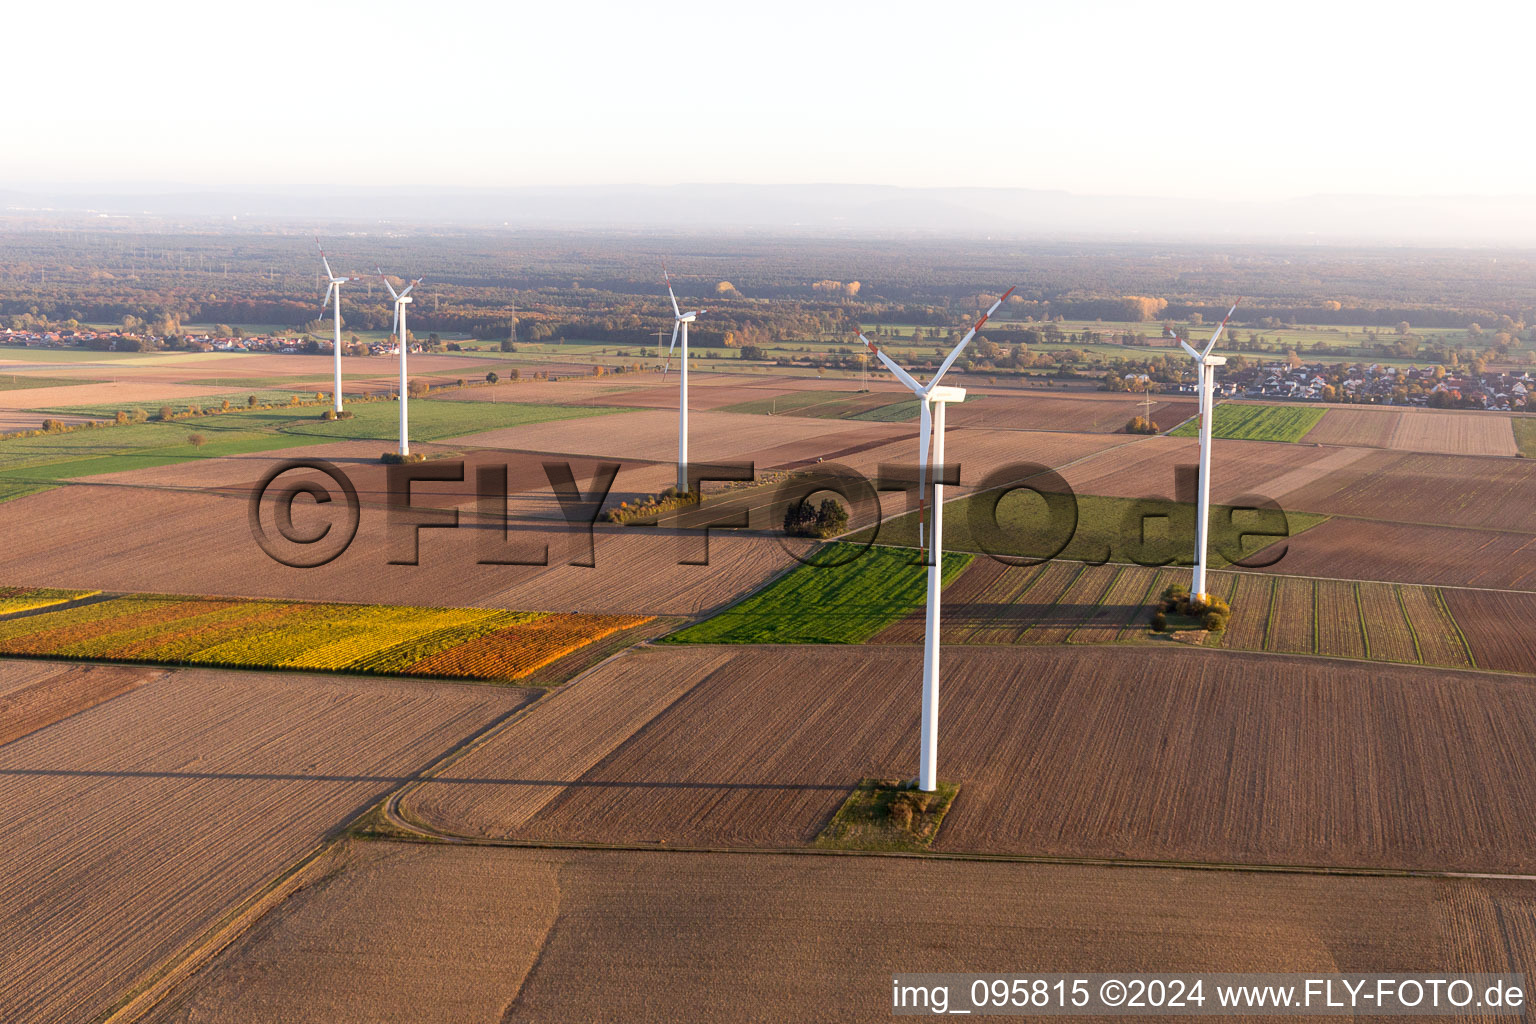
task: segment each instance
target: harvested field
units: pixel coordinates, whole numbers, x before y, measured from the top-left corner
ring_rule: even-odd
[[[0,621],[0,654],[248,668],[273,668],[389,675],[429,675],[515,682],[595,641],[650,621],[648,617],[313,603],[295,603],[165,595],[135,595]]]
[[[1518,452],[1509,417],[1488,413],[1445,412],[1432,410],[1414,410],[1399,420],[1387,447],[1399,450],[1464,455],[1513,456]]]
[[[1416,663],[1420,660],[1418,644],[1412,626],[1406,619],[1402,599],[1397,587],[1378,583],[1360,583],[1356,585],[1361,615],[1365,628],[1368,658],[1378,661]]]
[[[1372,452],[1361,460],[1283,496],[1287,508],[1390,522],[1504,529],[1536,535],[1536,464],[1529,460],[1392,452]]]
[[[33,420],[41,421],[41,410],[63,409],[79,406],[119,405],[123,408],[143,407],[152,412],[151,406],[219,394],[229,394],[238,389],[227,386],[149,381],[123,380],[115,383],[110,381],[0,392],[0,409],[19,411],[39,411]]]
[[[1147,414],[1147,405],[1138,397],[1127,395],[1106,396],[1097,400],[1085,400],[1080,396],[992,394],[977,402],[965,402],[946,413],[951,427],[980,427],[996,429],[1111,433],[1122,432],[1129,420]],[[1163,429],[1169,429],[1196,413],[1197,407],[1194,401],[1164,400],[1155,399],[1151,404],[1152,419]]]
[[[1290,540],[1287,554],[1275,568],[1279,572],[1322,577],[1529,590],[1536,589],[1536,564],[1531,557],[1536,548],[1536,535],[1438,526],[1422,526],[1333,518]]]
[[[1507,677],[1165,646],[1156,658],[1139,649],[1061,647],[991,650],[958,647],[945,651],[942,776],[962,786],[935,849],[1082,857],[1528,872],[1536,866],[1528,831],[1536,794],[1525,782],[1536,769],[1536,682]],[[860,778],[909,775],[917,757],[919,650],[875,647],[745,648],[721,665],[717,648],[636,649],[583,677],[566,694],[582,692],[596,709],[646,680],[696,682],[628,736],[573,783],[531,763],[551,728],[584,734],[580,723],[529,714],[405,795],[402,809],[412,818],[451,832],[535,840],[764,847],[809,844]],[[510,789],[539,792],[542,809],[529,817],[505,794]]]
[[[1327,656],[1351,658],[1366,658],[1365,626],[1362,620],[1357,584],[1348,581],[1330,580],[1315,580],[1317,637],[1317,653]],[[1245,581],[1259,582],[1257,577],[1243,577]]]
[[[878,985],[849,984],[849,964],[880,978],[921,964],[932,971],[975,971],[979,965],[1033,964],[1050,971],[1282,971],[1324,974],[1373,971],[1522,972],[1536,953],[1522,925],[1536,910],[1530,883],[1212,872],[1015,863],[628,851],[477,849],[370,843],[351,846],[343,872],[295,894],[150,1017],[154,1024],[270,1024],[297,1019],[352,1024],[378,1020],[382,1008],[415,1024],[456,1024],[478,1020],[760,1021],[889,1021],[889,992]],[[885,899],[882,893],[931,891],[946,893],[943,901]]]
[[[1265,639],[1265,649],[1271,651],[1306,654],[1315,652],[1314,629],[1314,580],[1288,576],[1277,579],[1268,618]],[[1248,615],[1257,609],[1234,610],[1234,617],[1239,614]]]
[[[114,666],[63,666],[22,662],[0,662],[0,744],[4,744],[118,696],[164,674],[156,670]]]
[[[1441,592],[1447,608],[1454,617],[1477,665],[1482,668],[1536,674],[1536,643],[1533,639],[1532,623],[1536,623],[1536,595],[1489,591],[1447,589]]]
[[[1469,647],[1444,601],[1443,592],[1437,588],[1402,586],[1398,591],[1405,619],[1413,629],[1422,664],[1466,668],[1474,667]],[[1530,624],[1536,624],[1534,620],[1526,620]]]
[[[795,562],[774,538],[710,531],[707,566],[680,563],[704,558],[704,538],[654,529],[600,525],[595,528],[595,567],[566,564],[589,559],[585,536],[543,520],[511,524],[511,544],[522,548],[497,557],[540,558],[547,543],[549,565],[479,564],[487,555],[485,534],[467,521],[458,529],[421,531],[418,565],[390,564],[402,554],[400,531],[391,531],[385,511],[373,505],[361,509],[357,537],[338,559],[315,569],[288,568],[266,555],[252,537],[248,519],[248,493],[216,494],[174,489],[146,489],[90,483],[73,485],[0,504],[0,521],[8,541],[7,583],[153,593],[220,592],[255,598],[366,602],[384,592],[398,602],[428,606],[449,605],[589,613],[690,615],[705,612],[751,591]],[[294,521],[300,530],[343,521],[343,517],[325,518],[321,509],[300,509],[307,519]],[[432,488],[421,488],[415,505],[457,505],[465,499],[432,502]],[[188,557],[187,537],[198,537],[197,558]],[[473,495],[473,482],[451,486],[458,494]],[[266,466],[257,461],[252,476]]]
[[[6,963],[7,984],[0,992],[0,1018],[17,1021],[94,1020],[139,979],[314,847],[326,834],[466,736],[530,699],[528,692],[491,687],[180,670],[0,748],[0,800],[7,809],[0,835],[9,862],[0,889],[0,959]]]
[[[762,417],[724,412],[700,412],[690,415],[690,460],[697,462],[754,460],[762,470],[795,460],[835,459],[842,449],[912,436],[913,430],[901,425],[820,420],[788,417],[766,423]],[[462,445],[515,450],[591,456],[619,460],[644,460],[675,464],[677,457],[677,418],[675,412],[650,410],[601,416],[602,426],[585,427],[568,423],[538,424],[466,435],[458,440]]]
[[[1087,609],[1077,628],[1065,637],[1067,643],[1112,643],[1121,637],[1122,631],[1144,619],[1150,598],[1149,590],[1155,571],[1139,566],[1114,566],[1114,573],[1096,606]]]
[[[1040,644],[1066,643],[1081,625],[1089,623],[1121,567],[1108,565],[1096,567],[1083,565],[1078,573],[1057,596],[1051,607],[1045,610],[1038,623],[1029,630],[1029,642]],[[1113,614],[1118,615],[1123,611],[1123,607],[1114,607]]]
[[[1306,443],[1362,447],[1388,448],[1400,421],[1408,413],[1403,408],[1365,406],[1361,407],[1329,407],[1320,422],[1305,435]]]
[[[1315,479],[1331,480],[1352,462],[1377,453],[1348,451],[1275,442],[1217,440],[1213,452],[1212,501],[1227,504],[1241,496],[1259,494],[1281,502],[1287,510],[1328,512],[1294,501],[1290,492]],[[1078,494],[1136,498],[1175,497],[1175,467],[1187,465],[1192,473],[1198,462],[1198,441],[1188,437],[1144,437],[1131,444],[1083,459],[1062,474]]]

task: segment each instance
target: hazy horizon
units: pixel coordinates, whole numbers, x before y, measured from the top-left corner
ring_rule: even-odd
[[[14,144],[0,154],[0,180],[63,187],[105,180],[267,188],[311,182],[390,188],[530,187],[707,182],[1067,190],[1081,195],[1256,202],[1331,195],[1498,197],[1529,194],[1536,139],[1511,127],[1510,108],[1527,84],[1521,62],[1488,58],[1488,38],[1525,38],[1536,25],[1536,10],[1471,0],[1451,19],[1302,0],[1279,9],[1249,9],[1199,0],[1152,6],[1119,0],[1043,9],[989,0],[961,0],[936,14],[918,4],[818,4],[792,0],[769,9],[728,8],[687,0],[659,9],[604,2],[573,8],[452,1],[425,9],[393,0],[316,6],[279,0],[252,11],[155,0],[148,7],[25,5],[9,25],[18,41],[67,40],[67,46],[21,45],[7,59],[12,81],[37,85],[10,112]],[[150,64],[130,71],[125,56]]]
[[[794,234],[929,235],[1064,240],[1078,239],[1162,242],[1290,243],[1529,247],[1536,238],[1536,197],[1316,195],[1276,200],[1205,200],[1015,188],[953,187],[916,188],[871,184],[734,184],[517,186],[199,185],[167,182],[107,182],[0,189],[0,219],[16,226],[190,218],[206,226],[384,230],[448,228],[565,230],[748,231]]]

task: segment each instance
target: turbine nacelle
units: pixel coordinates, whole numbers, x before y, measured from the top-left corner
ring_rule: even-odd
[[[964,388],[948,386],[930,386],[922,396],[928,401],[934,403],[964,402],[967,393]]]

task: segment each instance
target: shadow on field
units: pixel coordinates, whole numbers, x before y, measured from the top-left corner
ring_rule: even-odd
[[[427,784],[499,786],[553,787],[565,789],[601,788],[727,791],[847,792],[854,783],[816,784],[792,783],[733,783],[615,780],[576,780],[431,777],[376,775],[341,775],[286,773],[212,772],[88,769],[0,768],[0,777],[61,777],[184,780],[194,781],[215,780],[347,783],[380,783],[403,784],[417,781]]]

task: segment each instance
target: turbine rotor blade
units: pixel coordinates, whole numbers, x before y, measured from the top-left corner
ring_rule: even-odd
[[[681,325],[681,320],[674,323],[674,329],[671,342],[669,346],[664,369],[663,378],[664,380],[670,368],[670,362],[677,340]]]
[[[950,353],[928,384],[928,388],[934,387],[957,359],[963,350],[989,318],[1012,293],[1016,290],[1016,286],[1002,295],[983,315]]]
[[[377,274],[386,287],[394,299],[398,300],[400,296],[392,286],[380,267]]]
[[[322,302],[322,308],[329,304],[332,295],[336,290],[336,285],[333,281],[328,287]]]
[[[419,278],[409,283],[409,284],[400,295],[402,298],[408,295],[414,287],[422,282],[423,278]]]
[[[663,262],[664,277],[674,311],[675,316],[680,318],[683,315],[678,304],[670,282],[670,276],[666,269],[665,263]]]
[[[903,368],[860,333],[858,336],[868,349],[902,383],[915,393],[921,396],[924,392],[923,387]]]
[[[321,256],[322,260],[328,279],[334,282],[336,279],[329,265],[322,246],[317,236],[314,237]]]
[[[1204,355],[1209,355],[1217,341],[1242,299],[1238,297],[1211,337],[1203,352]]]
[[[1198,363],[1203,362],[1203,355],[1192,347],[1184,339],[1179,339],[1179,345]]]

